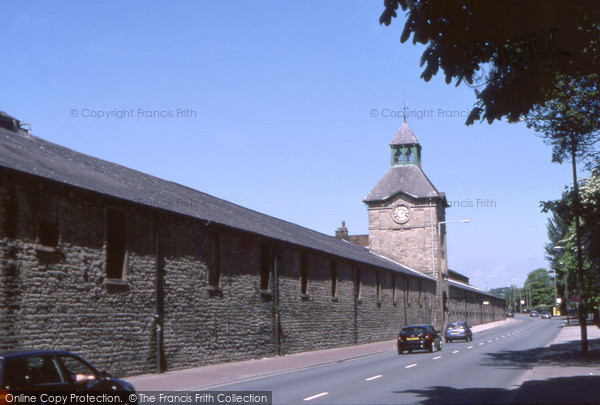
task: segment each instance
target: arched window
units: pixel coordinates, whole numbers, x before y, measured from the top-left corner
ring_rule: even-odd
[[[406,153],[405,154],[405,163],[413,163],[414,161],[414,156],[411,149],[408,149]]]
[[[394,154],[394,159],[393,157],[394,163],[400,163],[401,161],[402,154],[400,150],[398,149],[397,149]]]

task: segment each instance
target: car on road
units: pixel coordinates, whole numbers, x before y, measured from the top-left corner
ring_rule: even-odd
[[[548,311],[542,311],[541,314],[541,318],[544,319],[551,319],[551,313]]]
[[[530,317],[538,317],[539,315],[537,311],[533,310],[530,313]]]
[[[471,329],[466,322],[452,322],[447,325],[445,331],[444,336],[446,343],[450,343],[453,341],[458,340],[473,341],[473,334]]]
[[[101,372],[81,357],[67,351],[51,350],[35,350],[23,351],[0,351],[0,404],[7,394],[19,395],[19,393],[44,392],[79,393],[77,394],[97,393],[114,394],[118,403],[137,404],[134,387],[128,382],[114,378],[106,371]]]
[[[509,310],[509,311],[506,312],[506,317],[514,317],[514,312]]]
[[[439,334],[432,325],[414,325],[412,326],[404,326],[399,333],[397,341],[397,350],[399,355],[407,351],[410,353],[414,350],[426,350],[433,352],[441,350],[443,345],[441,336]]]

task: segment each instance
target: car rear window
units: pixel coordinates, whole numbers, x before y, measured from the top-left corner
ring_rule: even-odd
[[[464,325],[460,323],[451,323],[446,327],[449,329],[464,329]]]
[[[425,328],[421,327],[406,327],[401,330],[401,334],[413,335],[420,334],[425,334],[426,332]]]

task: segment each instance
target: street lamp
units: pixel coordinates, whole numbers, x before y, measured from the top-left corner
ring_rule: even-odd
[[[443,298],[442,281],[442,259],[441,255],[444,248],[441,242],[441,226],[450,223],[468,223],[471,221],[467,219],[461,220],[439,221],[437,223],[437,234],[438,238],[437,240],[440,247],[438,251],[438,256],[439,266],[434,266],[431,270],[436,271],[435,267],[438,267],[436,276],[437,284],[438,305],[440,309],[441,313],[441,328],[445,323],[445,315]],[[432,252],[433,250],[433,230],[432,228]],[[444,237],[444,246],[446,242]]]
[[[565,286],[564,293],[564,297],[565,303],[564,301],[565,310],[567,318],[567,325],[571,324],[570,323],[569,310],[569,305],[570,299],[569,301],[568,284],[568,274],[567,269],[562,269],[564,270]],[[564,246],[558,245],[557,245],[552,248],[555,250],[561,252],[561,258],[564,253],[565,249]],[[558,263],[563,266],[564,266],[564,262],[562,260]]]

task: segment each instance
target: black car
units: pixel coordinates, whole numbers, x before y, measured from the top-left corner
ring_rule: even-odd
[[[506,317],[514,317],[514,312],[509,310],[509,311],[506,312]]]
[[[455,340],[459,340],[472,341],[473,339],[473,334],[469,326],[466,322],[452,322],[447,325],[445,332],[445,342],[451,342]]]
[[[544,319],[551,319],[552,316],[550,312],[548,311],[542,311],[541,314],[541,318]]]
[[[416,325],[412,326],[405,326],[399,333],[397,341],[397,346],[398,354],[402,354],[405,350],[410,353],[414,350],[429,350],[431,353],[442,349],[442,339],[438,333],[432,325]]]
[[[539,315],[537,311],[533,310],[530,313],[530,317],[538,317]]]
[[[101,372],[80,357],[67,351],[43,350],[41,351],[12,351],[0,352],[0,399],[5,398],[7,394],[17,395],[21,393],[39,393],[38,403],[52,402],[50,398],[43,399],[41,395],[76,393],[84,395],[89,394],[97,396],[104,394],[114,396],[118,403],[137,404],[134,387],[126,381],[115,379],[106,372]]]

